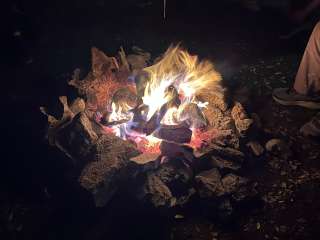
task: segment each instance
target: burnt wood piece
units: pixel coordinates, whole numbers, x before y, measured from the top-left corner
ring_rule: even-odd
[[[143,133],[147,135],[149,135],[151,134],[157,129],[158,123],[156,119],[156,117],[155,115],[147,122],[143,120],[139,122],[133,122],[137,124],[132,126],[131,125],[131,129],[139,133]]]
[[[191,139],[192,135],[192,131],[187,127],[183,125],[160,125],[160,126],[153,135],[158,138],[168,141],[182,144],[183,143],[189,143]]]
[[[126,122],[130,121],[130,119],[121,119],[121,120],[109,122],[101,121],[100,123],[103,125],[108,127],[118,125],[125,123],[128,123]]]
[[[147,111],[148,113],[148,106],[143,104],[138,107],[132,110],[132,111],[134,114],[132,122],[137,123],[131,127],[134,131],[148,135],[152,134],[157,128],[158,127],[160,123],[159,118],[159,114],[158,110],[148,121],[145,121],[143,116],[144,116]]]

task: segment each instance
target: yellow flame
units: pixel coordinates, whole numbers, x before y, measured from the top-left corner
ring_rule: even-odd
[[[221,76],[214,68],[211,62],[207,61],[199,61],[198,57],[190,55],[187,51],[182,50],[179,46],[173,47],[171,46],[165,53],[162,59],[157,63],[144,69],[145,71],[149,73],[150,79],[145,89],[143,100],[144,104],[148,105],[149,109],[147,119],[151,118],[155,112],[159,110],[163,104],[164,104],[169,100],[165,93],[166,89],[172,84],[177,90],[180,93],[184,96],[185,101],[191,102],[195,101],[195,97],[197,92],[209,86],[214,86],[221,81]]]

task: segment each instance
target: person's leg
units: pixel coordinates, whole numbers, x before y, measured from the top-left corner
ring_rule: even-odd
[[[308,44],[306,48],[297,74],[295,80],[294,84],[293,89],[285,88],[279,88],[274,90],[272,95],[275,101],[283,105],[287,105],[300,106],[313,109],[320,109],[320,21],[314,29],[310,37]]]
[[[298,71],[295,79],[294,88],[297,93],[305,95],[313,95],[320,94],[320,22],[318,22],[312,33],[306,48]]]

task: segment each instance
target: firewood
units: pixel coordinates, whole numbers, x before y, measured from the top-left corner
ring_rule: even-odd
[[[192,135],[192,131],[187,127],[182,125],[160,125],[160,126],[156,132],[153,135],[156,137],[164,140],[173,142],[178,143],[189,143],[191,139]]]

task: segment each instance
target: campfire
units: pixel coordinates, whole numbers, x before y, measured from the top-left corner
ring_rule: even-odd
[[[155,59],[152,63],[150,54],[137,47],[133,47],[133,54],[126,55],[122,47],[117,57],[109,57],[96,48],[92,48],[92,70],[84,79],[80,81],[80,70],[76,70],[69,84],[77,89],[80,97],[69,104],[66,96],[59,97],[64,109],[63,116],[59,119],[49,114],[43,106],[41,110],[49,119],[48,137],[49,143],[59,148],[72,160],[76,169],[80,170],[79,180],[81,185],[93,194],[97,206],[104,206],[121,186],[129,184],[136,186],[135,196],[156,206],[174,206],[186,203],[196,192],[203,197],[220,197],[228,195],[243,199],[244,193],[253,191],[243,191],[243,186],[248,184],[248,180],[235,174],[241,168],[245,155],[239,150],[241,140],[252,127],[253,121],[248,116],[241,104],[236,102],[231,105],[226,102],[225,90],[221,85],[222,78],[209,60],[202,60],[177,46],[171,46],[163,55]],[[173,183],[179,181],[184,187],[182,192],[177,193]]]
[[[115,77],[106,81],[108,88],[106,91],[110,92],[110,99],[100,99],[105,102],[100,108],[95,111],[95,119],[102,127],[107,132],[111,132],[122,139],[130,141],[136,144],[138,149],[143,152],[149,152],[160,153],[164,145],[185,144],[195,148],[200,148],[202,144],[205,144],[203,137],[208,135],[208,124],[203,110],[209,107],[209,100],[200,93],[211,91],[221,95],[223,94],[223,90],[220,84],[221,77],[209,61],[204,61],[200,62],[196,56],[192,56],[178,47],[170,47],[159,61],[154,64],[128,76],[128,80],[124,79],[119,80]],[[115,62],[114,67],[119,70],[119,65]],[[130,72],[130,68],[128,67],[126,72]],[[124,66],[129,66],[125,61]]]

